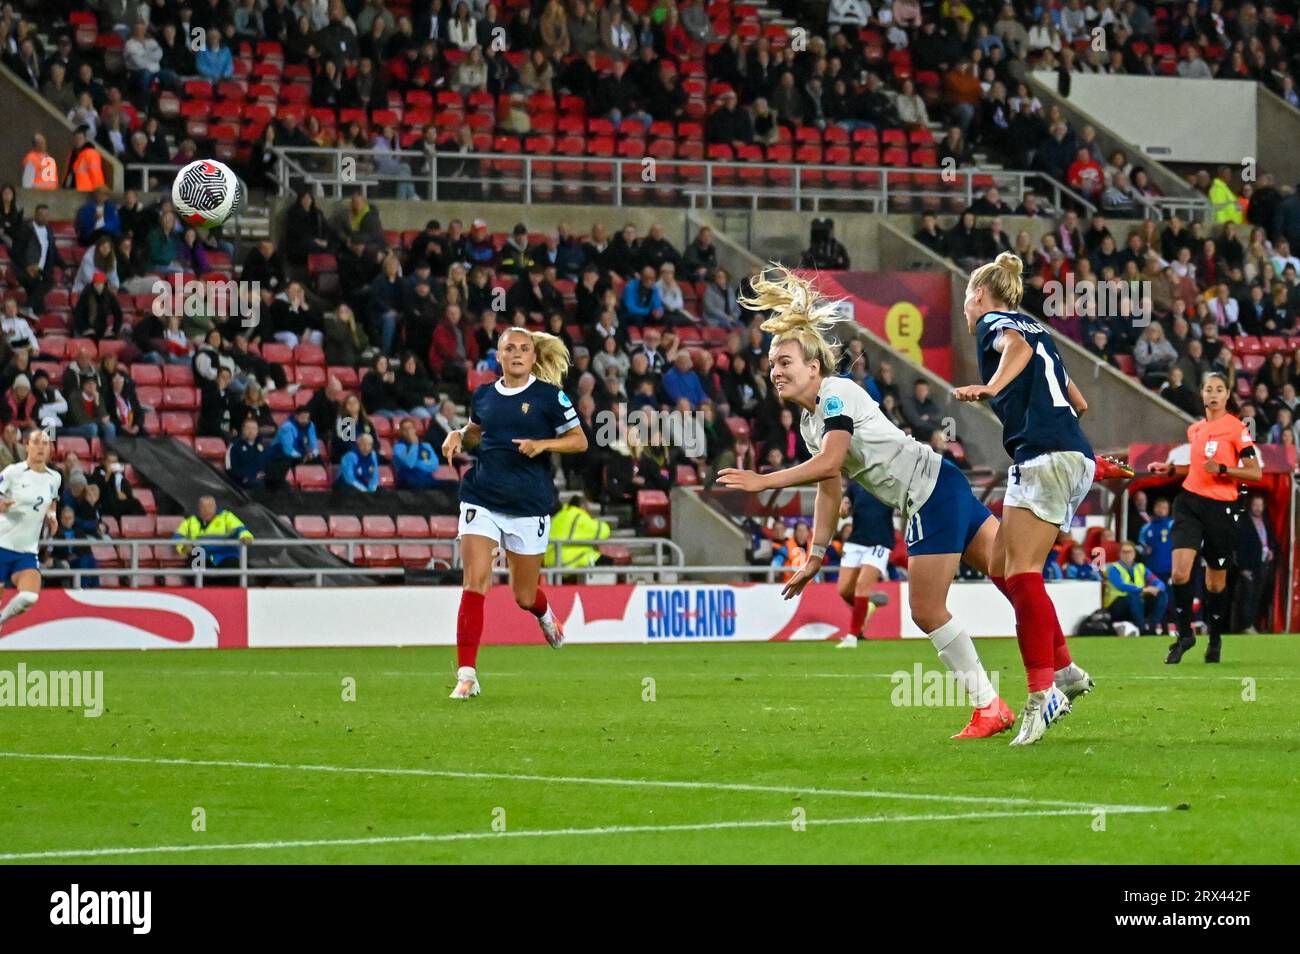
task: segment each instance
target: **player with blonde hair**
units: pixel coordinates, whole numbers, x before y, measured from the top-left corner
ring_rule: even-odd
[[[947,595],[962,559],[980,571],[989,568],[998,522],[972,494],[968,481],[954,465],[895,426],[865,390],[851,380],[836,376],[839,354],[831,332],[840,319],[835,303],[821,298],[808,281],[776,265],[753,282],[753,293],[741,302],[749,309],[772,312],[761,328],[774,334],[770,345],[771,379],[779,397],[801,408],[800,430],[813,458],[799,465],[764,475],[732,468],[720,470],[720,484],[753,493],[805,484],[817,484],[810,560],[784,588],[786,599],[795,596],[818,574],[841,507],[841,473],[903,516],[909,557],[909,597],[912,619],[929,638],[943,663],[955,674],[975,707],[969,724],[953,738],[985,738],[1014,727],[1014,714],[996,693],[968,633],[947,609]]]
[[[1056,721],[1070,712],[1071,700],[1091,690],[1092,678],[1072,661],[1055,608],[1045,590],[1042,569],[1061,531],[1068,530],[1079,506],[1093,483],[1096,467],[1093,451],[1078,422],[1088,405],[1066,371],[1051,334],[1034,319],[1018,311],[1023,292],[1021,259],[1008,252],[972,272],[965,295],[964,312],[969,330],[976,338],[982,384],[957,388],[954,395],[961,401],[987,401],[1003,424],[1003,446],[1012,460],[1001,523],[994,545],[992,580],[1007,596],[1015,610],[1017,638],[1027,676],[1029,695],[1013,745],[1036,743]]]
[[[563,342],[551,335],[512,326],[499,335],[497,353],[503,377],[476,389],[470,400],[469,423],[448,435],[441,448],[445,461],[468,447],[478,445],[478,460],[461,481],[459,529],[465,581],[457,621],[458,680],[450,698],[464,700],[481,694],[476,665],[484,622],[484,601],[492,582],[494,554],[499,545],[505,551],[510,571],[510,581],[517,605],[535,616],[548,643],[558,649],[563,643],[563,631],[538,582],[555,501],[549,453],[583,453],[589,445],[575,409],[561,387],[569,367],[569,354]]]

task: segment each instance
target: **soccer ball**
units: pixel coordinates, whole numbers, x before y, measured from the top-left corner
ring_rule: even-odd
[[[242,185],[233,171],[226,165],[216,160],[204,159],[187,164],[178,172],[172,186],[172,200],[179,216],[185,222],[196,227],[213,228],[219,226],[238,210],[242,203]]]
[[[1134,638],[1140,636],[1140,631],[1136,625],[1128,621],[1120,621],[1112,624],[1117,636],[1125,638]]]

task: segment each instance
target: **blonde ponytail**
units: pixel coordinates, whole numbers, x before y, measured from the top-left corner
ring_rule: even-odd
[[[1011,252],[1003,252],[992,262],[979,267],[971,274],[968,287],[972,289],[987,287],[994,300],[1012,309],[1018,309],[1023,295],[1023,284],[1022,280],[1023,262],[1017,255]]]
[[[842,319],[835,302],[824,299],[817,293],[811,282],[774,263],[752,282],[753,293],[740,296],[739,303],[746,309],[773,313],[759,327],[773,335],[771,350],[788,341],[796,341],[800,345],[805,362],[819,361],[823,377],[837,373],[840,348],[829,336],[831,329]]]
[[[563,341],[556,336],[542,332],[533,332],[521,327],[510,327],[503,332],[499,341],[509,334],[516,333],[529,335],[533,344],[535,355],[535,362],[532,372],[537,379],[562,388],[570,367],[570,355]]]

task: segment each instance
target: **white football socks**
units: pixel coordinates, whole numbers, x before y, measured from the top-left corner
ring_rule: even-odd
[[[982,708],[995,700],[997,695],[977,653],[973,641],[956,619],[952,618],[945,624],[928,635],[940,659],[950,671],[954,673],[958,681],[975,707]]]

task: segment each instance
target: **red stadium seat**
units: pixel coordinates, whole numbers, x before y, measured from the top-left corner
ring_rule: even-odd
[[[121,517],[121,533],[124,538],[131,539],[146,539],[155,536],[155,520],[153,516],[128,516]]]
[[[416,515],[399,515],[396,519],[396,535],[401,537],[414,538],[422,538],[430,536],[429,522],[424,516]]]
[[[195,450],[203,459],[211,461],[224,462],[226,450],[225,442],[220,437],[196,436],[195,441]]]
[[[640,490],[636,496],[636,511],[644,526],[646,534],[652,536],[668,536],[670,532],[669,516],[670,512],[669,498],[663,491],[653,490]]]
[[[443,539],[454,539],[458,534],[458,517],[450,515],[432,515],[429,519],[430,532],[433,537]]]
[[[325,467],[318,465],[299,465],[293,469],[295,480],[300,490],[307,491],[320,492],[328,490],[330,486],[329,476]]]
[[[334,538],[358,538],[362,536],[361,520],[353,515],[331,515],[328,520],[330,536]]]
[[[293,521],[294,529],[303,537],[316,539],[329,537],[329,528],[325,518],[317,515],[297,515]]]
[[[362,517],[362,534],[369,538],[391,538],[396,536],[397,532],[392,517],[385,515],[369,515]]]

